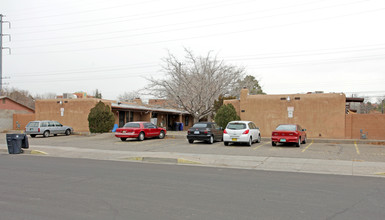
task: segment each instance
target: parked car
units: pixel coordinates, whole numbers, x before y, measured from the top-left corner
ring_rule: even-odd
[[[34,137],[37,135],[43,135],[43,137],[47,137],[51,135],[52,133],[55,137],[58,134],[62,134],[69,135],[74,132],[73,131],[73,127],[65,126],[60,123],[56,121],[45,120],[43,121],[33,121],[29,122],[25,128],[25,132],[26,134],[32,136],[30,137]]]
[[[166,133],[166,129],[157,126],[150,122],[128,122],[121,128],[116,129],[115,136],[119,138],[123,141],[124,141],[128,138],[136,138],[140,141],[142,141],[146,138],[150,138],[157,137],[161,139],[165,137]]]
[[[224,129],[223,139],[225,147],[226,145],[227,147],[229,143],[245,143],[249,146],[250,146],[255,142],[259,143],[261,141],[261,137],[259,128],[251,121],[232,121],[230,122],[229,122],[225,130]]]
[[[219,127],[215,122],[199,122],[194,124],[191,128],[189,128],[187,132],[187,136],[188,142],[192,144],[195,140],[199,140],[209,142],[207,143],[213,144],[215,140],[216,141],[222,141],[223,139],[223,128]]]
[[[276,146],[277,143],[295,143],[297,147],[300,147],[301,143],[306,145],[307,139],[306,129],[302,129],[300,125],[294,124],[280,124],[272,133],[272,146]]]

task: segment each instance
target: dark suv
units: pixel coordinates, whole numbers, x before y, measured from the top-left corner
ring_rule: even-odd
[[[215,141],[223,141],[223,129],[213,122],[199,122],[195,124],[188,130],[187,137],[188,141],[192,144],[195,140],[200,140],[205,141],[211,144]]]

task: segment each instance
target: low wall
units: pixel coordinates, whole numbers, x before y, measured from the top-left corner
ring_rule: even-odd
[[[361,139],[361,129],[364,135],[365,134],[367,139],[385,140],[385,114],[350,114],[346,115],[346,119],[345,134],[347,139]]]

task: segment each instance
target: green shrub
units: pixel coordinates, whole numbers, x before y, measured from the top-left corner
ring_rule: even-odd
[[[215,121],[219,126],[224,128],[227,126],[228,122],[236,120],[240,120],[240,117],[238,116],[234,107],[232,104],[228,104],[226,105],[222,105],[217,112],[216,116],[215,117]]]
[[[90,132],[93,133],[101,133],[108,132],[113,129],[113,128],[115,121],[114,115],[111,111],[109,106],[104,104],[103,102],[99,101],[94,108],[92,108],[88,116],[89,128]]]

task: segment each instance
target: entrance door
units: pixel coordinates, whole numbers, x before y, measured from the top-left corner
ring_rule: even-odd
[[[124,118],[125,120],[125,112],[123,111],[119,111],[119,127],[123,127],[125,123]]]

